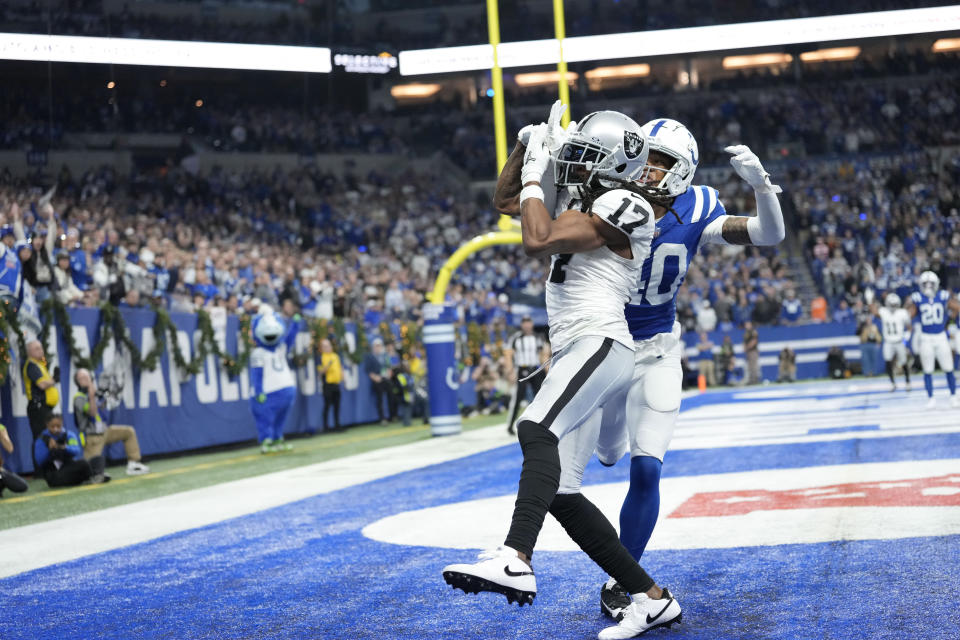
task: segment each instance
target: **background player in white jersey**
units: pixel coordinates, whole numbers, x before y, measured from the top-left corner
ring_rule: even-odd
[[[584,198],[552,220],[544,204],[540,183],[549,159],[545,128],[539,128],[530,138],[521,175],[521,219],[524,249],[529,256],[552,256],[552,266],[546,287],[548,322],[555,359],[539,393],[520,418],[517,429],[524,459],[511,527],[503,546],[482,555],[479,563],[448,565],[443,571],[446,582],[465,591],[493,591],[505,594],[509,601],[532,602],[537,587],[529,561],[547,510],[551,511],[575,541],[605,570],[615,572],[631,582],[627,589],[661,605],[651,611],[666,624],[680,617],[680,606],[654,583],[618,540],[615,530],[597,508],[584,498],[565,502],[556,494],[562,472],[557,443],[608,402],[623,401],[633,371],[633,344],[623,312],[649,250],[654,230],[652,207],[643,197],[628,188],[645,167],[647,151],[640,126],[621,113],[597,112],[585,118],[559,149],[567,170],[579,173],[578,183],[598,188],[576,192]],[[560,118],[555,108],[551,122]]]
[[[897,366],[902,367],[905,375],[907,391],[911,390],[910,383],[907,349],[906,345],[910,338],[911,319],[909,313],[901,305],[901,299],[896,293],[890,292],[885,298],[883,306],[876,310],[881,323],[881,331],[883,338],[883,355],[886,365],[886,369],[891,381],[893,391],[897,389],[894,373]]]
[[[949,292],[940,289],[940,279],[933,271],[924,271],[919,278],[920,291],[913,292],[907,304],[907,309],[913,318],[914,324],[919,326],[914,335],[915,350],[919,355],[924,376],[924,383],[929,399],[926,407],[933,408],[936,404],[933,394],[933,373],[937,362],[945,373],[951,398],[951,407],[960,406],[956,393],[956,384],[952,351],[946,333],[946,328],[950,315],[960,312],[960,302],[952,298]]]

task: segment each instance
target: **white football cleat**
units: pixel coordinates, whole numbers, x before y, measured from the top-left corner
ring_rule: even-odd
[[[509,547],[501,546],[495,549],[482,552],[478,557],[480,561],[473,564],[454,564],[446,566],[442,571],[446,583],[467,593],[477,593],[481,591],[500,593],[506,596],[509,603],[518,602],[521,607],[525,604],[532,604],[536,594],[536,585],[535,576],[531,566],[519,558],[517,551]]]
[[[931,396],[925,406],[926,409],[934,409],[936,406],[936,399],[932,397]]]
[[[661,599],[653,600],[644,593],[633,595],[633,602],[626,608],[624,616],[619,624],[602,630],[598,635],[599,640],[619,640],[637,637],[650,629],[663,626],[670,628],[674,623],[682,623],[682,614],[680,606],[665,587]]]
[[[126,472],[127,475],[142,475],[150,472],[149,467],[141,462],[137,461],[130,460],[127,465]]]
[[[960,407],[960,398],[956,395],[952,395],[950,401],[950,405],[952,408],[956,408]]]

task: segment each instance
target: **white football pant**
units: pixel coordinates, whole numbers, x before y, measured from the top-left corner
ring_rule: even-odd
[[[919,337],[919,353],[923,374],[932,374],[935,368],[935,364],[939,363],[941,370],[945,373],[953,371],[953,355],[945,331],[935,334],[921,333]]]
[[[561,440],[559,449],[562,471],[558,493],[565,494],[579,493],[584,470],[595,450],[602,463],[613,465],[629,450],[631,457],[650,456],[662,460],[671,440],[679,412],[682,386],[682,344],[679,340],[679,325],[675,325],[674,334],[660,334],[649,340],[636,342],[635,359],[631,384],[623,396],[608,402],[575,432]]]
[[[539,392],[517,420],[518,425],[525,420],[536,422],[546,427],[559,439],[584,424],[591,415],[613,398],[622,396],[629,387],[632,373],[633,352],[631,348],[612,339],[599,336],[585,336],[575,340],[566,347],[552,363]]]
[[[904,366],[907,361],[907,350],[906,345],[902,342],[884,342],[882,348],[884,362],[888,362],[896,357],[896,364],[899,366]]]

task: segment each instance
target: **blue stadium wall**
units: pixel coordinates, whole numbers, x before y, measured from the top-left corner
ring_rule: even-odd
[[[778,374],[779,352],[788,345],[796,353],[797,379],[821,378],[828,376],[826,361],[827,353],[834,346],[841,347],[848,362],[861,360],[860,342],[856,334],[856,323],[850,322],[817,324],[789,327],[758,327],[761,373],[762,380],[776,381]],[[707,335],[714,344],[714,353],[718,351],[725,335],[729,335],[734,345],[736,366],[745,368],[743,353],[743,330],[738,329],[729,331],[714,331]],[[685,353],[694,369],[698,358],[699,334],[689,333],[682,336],[686,346]],[[882,373],[882,359],[878,352],[881,368],[873,373]]]
[[[255,440],[256,432],[249,406],[250,388],[247,372],[231,379],[215,357],[209,355],[199,375],[180,381],[172,356],[169,350],[161,357],[161,365],[154,371],[130,371],[121,405],[108,416],[112,423],[133,425],[136,429],[143,454],[148,456]],[[32,472],[31,439],[19,363],[11,366],[9,381],[0,390],[0,419],[8,428],[16,448],[13,456],[6,456],[8,467],[17,472]],[[287,423],[286,433],[291,434],[321,429],[322,421],[322,385],[318,384],[316,366],[305,366],[296,371],[300,391]],[[369,378],[352,362],[344,361],[345,377],[341,402],[341,423],[348,424],[371,422],[377,418],[371,398]],[[71,400],[76,391],[70,362],[56,355],[68,353],[65,335],[57,331],[55,344],[50,344],[50,369],[57,363],[61,368],[60,396],[65,425],[74,430]],[[99,311],[95,309],[78,309],[68,311],[80,352],[88,353],[98,339]],[[152,348],[155,315],[150,311],[124,310],[123,315],[133,340],[144,354]],[[184,356],[190,360],[198,333],[196,316],[191,314],[171,314]],[[226,346],[229,353],[237,353],[239,321],[232,317],[227,319]],[[298,350],[309,348],[310,336],[304,332],[297,337]],[[119,458],[123,456],[122,445],[116,443],[107,453]]]
[[[130,424],[136,428],[144,456],[172,453],[255,440],[255,429],[249,407],[250,388],[247,373],[231,379],[212,355],[208,357],[200,374],[181,381],[173,365],[173,356],[167,351],[155,371],[130,371],[121,405],[107,417],[115,424]],[[759,328],[762,374],[768,381],[777,379],[777,355],[785,344],[797,352],[798,378],[826,377],[826,352],[834,345],[842,347],[848,360],[860,360],[860,350],[853,323],[836,323],[794,327]],[[32,472],[31,441],[19,364],[11,367],[9,382],[0,389],[0,419],[9,429],[17,450],[6,458],[8,467],[19,472]],[[299,393],[285,429],[289,435],[321,429],[323,400],[313,364],[297,369]],[[377,417],[371,398],[369,379],[356,364],[344,361],[345,376],[341,406],[341,422],[346,425],[373,422]],[[68,353],[64,334],[56,332],[55,344],[51,345],[51,363],[61,366],[61,411],[69,428],[75,428],[70,400],[76,392],[70,364],[56,355]],[[98,339],[99,310],[77,309],[68,311],[80,351],[88,353]],[[153,347],[154,314],[148,311],[124,310],[123,314],[132,338],[143,353]],[[185,357],[191,357],[198,334],[196,315],[171,313]],[[726,332],[715,331],[709,336],[718,349],[724,335],[730,335],[735,345],[738,363],[742,368],[742,330]],[[473,381],[464,374],[457,394],[462,405],[474,406],[476,398]],[[239,326],[237,318],[227,318],[226,350],[236,354]],[[690,361],[695,365],[697,336],[692,333],[684,336]],[[311,336],[304,332],[298,338],[298,350],[308,349]],[[113,457],[122,458],[122,446],[116,443],[107,452]]]

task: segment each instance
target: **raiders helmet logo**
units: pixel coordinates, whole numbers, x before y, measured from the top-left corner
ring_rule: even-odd
[[[643,150],[644,142],[642,138],[634,132],[630,131],[624,131],[624,142],[623,147],[625,155],[630,159],[637,158]]]

